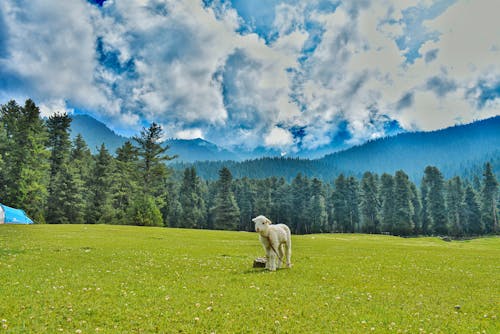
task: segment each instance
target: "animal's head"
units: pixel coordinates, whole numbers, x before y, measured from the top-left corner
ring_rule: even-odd
[[[266,231],[271,222],[269,219],[264,216],[260,215],[260,216],[253,218],[252,220],[255,224],[255,231],[258,232]]]

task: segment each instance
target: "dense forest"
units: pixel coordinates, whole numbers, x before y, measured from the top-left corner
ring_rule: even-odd
[[[39,109],[31,99],[22,106],[12,101],[0,107],[0,203],[22,208],[38,223],[65,224],[121,224],[253,231],[251,218],[263,213],[274,222],[288,224],[294,233],[355,232],[403,235],[449,235],[460,237],[498,233],[499,185],[491,162],[484,162],[480,170],[473,170],[468,178],[457,176],[446,179],[438,168],[428,164],[421,172],[418,187],[403,170],[379,174],[368,171],[359,176],[341,173],[329,180],[298,172],[294,177],[234,178],[230,165],[218,165],[217,180],[208,180],[199,176],[196,168],[192,165],[178,171],[171,169],[166,162],[176,158],[168,155],[168,147],[161,146],[162,128],[154,123],[113,152],[109,152],[103,143],[96,154],[92,154],[86,143],[79,134],[71,141],[70,132],[71,118],[66,114],[56,114],[43,121]],[[290,168],[290,172],[303,170],[305,160],[292,159],[297,168]],[[262,158],[246,164],[246,168],[259,169]]]

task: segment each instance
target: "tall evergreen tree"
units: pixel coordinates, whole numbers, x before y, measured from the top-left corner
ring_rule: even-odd
[[[499,231],[498,220],[498,199],[499,201],[498,193],[499,185],[497,180],[493,172],[491,164],[489,162],[485,164],[483,175],[483,179],[481,193],[481,219],[485,229],[485,233],[494,233]]]
[[[217,193],[214,205],[215,205],[212,209],[215,229],[230,230],[236,230],[239,224],[239,219],[240,213],[234,195],[232,187],[232,174],[228,168],[224,167],[219,172],[219,179],[217,183]]]
[[[291,188],[292,196],[291,201],[292,205],[291,210],[291,227],[292,233],[302,234],[305,230],[305,223],[307,220],[307,206],[310,198],[309,193],[309,180],[300,173],[292,180]]]
[[[450,234],[457,237],[463,236],[465,231],[464,220],[464,192],[462,184],[460,177],[456,176],[447,182],[446,201],[447,212],[448,216],[449,228]]]
[[[49,117],[47,124],[49,135],[48,145],[51,151],[50,160],[50,181],[48,189],[47,217],[47,222],[56,224],[67,223],[74,223],[73,218],[78,216],[80,209],[78,204],[81,202],[80,194],[77,193],[79,189],[75,184],[74,176],[70,169],[69,160],[71,149],[71,143],[69,134],[69,130],[71,119],[66,113],[62,114],[56,114]]]
[[[291,197],[292,195],[289,187],[284,178],[275,179],[275,182],[273,183],[272,194],[272,206],[271,215],[273,218],[275,223],[281,223],[289,225],[291,220],[290,214],[291,208]]]
[[[369,233],[376,233],[380,232],[379,222],[378,217],[379,203],[378,198],[378,188],[375,176],[369,172],[365,172],[362,179],[361,183],[360,206],[361,215],[361,219],[363,226],[362,231]]]
[[[349,228],[349,232],[360,232],[360,226],[359,203],[359,185],[357,180],[352,176],[347,179],[347,202],[348,212]]]
[[[92,178],[90,185],[90,197],[89,204],[87,208],[87,223],[91,224],[104,223],[109,223],[113,221],[114,213],[112,206],[110,189],[111,187],[111,179],[113,164],[112,156],[109,153],[104,144],[102,144],[96,157],[95,158],[95,163],[91,178]]]
[[[205,202],[201,193],[201,182],[197,176],[195,167],[185,169],[179,195],[179,201],[181,205],[183,221],[184,227],[191,228],[198,228],[205,227],[206,215]]]
[[[308,210],[308,217],[310,223],[305,226],[308,226],[305,233],[319,233],[327,231],[327,227],[328,219],[326,206],[325,195],[322,182],[318,179],[314,178],[311,183],[311,197],[309,201]]]
[[[438,168],[430,166],[425,168],[423,184],[426,186],[426,197],[425,199],[427,211],[431,225],[430,231],[435,234],[442,235],[446,235],[448,231],[446,210],[444,194],[444,180],[442,175]]]
[[[413,208],[411,200],[411,188],[409,178],[403,171],[400,170],[396,172],[394,179],[394,196],[393,200],[394,210],[394,220],[393,233],[399,235],[410,235],[414,230],[412,219],[413,215]]]
[[[143,177],[143,184],[144,192],[153,196],[158,196],[164,188],[166,180],[169,175],[169,171],[164,162],[174,159],[176,156],[169,156],[164,153],[169,149],[169,146],[162,146],[160,142],[163,135],[163,132],[161,126],[153,122],[149,128],[141,130],[141,137],[133,137],[133,139],[138,145],[138,153],[140,158],[140,162],[139,166]]]
[[[412,220],[414,227],[414,234],[418,234],[422,233],[422,206],[420,200],[420,199],[416,185],[412,182],[410,182],[411,197],[410,199],[413,209],[413,213]]]
[[[67,186],[71,188],[73,198],[71,203],[73,207],[72,220],[73,223],[85,223],[86,208],[90,200],[90,191],[89,187],[91,182],[91,172],[93,168],[94,161],[91,152],[83,138],[79,133],[73,142],[73,143],[70,155],[69,168],[64,172],[71,174],[68,178],[73,180],[72,184]]]
[[[118,224],[133,224],[136,222],[130,219],[132,216],[129,211],[134,204],[134,200],[139,200],[143,195],[141,186],[142,182],[138,169],[139,160],[138,159],[138,149],[132,145],[131,141],[126,141],[123,145],[116,150],[116,157],[111,174],[111,202],[115,215],[113,219],[113,223]]]
[[[248,178],[244,177],[243,179],[239,180],[237,188],[235,194],[237,201],[238,206],[240,209],[240,215],[239,230],[246,231],[253,231],[254,224],[251,220],[254,215],[254,203],[255,191],[252,183]]]
[[[484,226],[481,219],[481,215],[480,206],[476,194],[471,185],[468,185],[465,190],[464,207],[464,222],[465,234],[474,236],[484,234]]]
[[[394,202],[395,193],[394,188],[394,178],[389,174],[385,173],[381,176],[380,195],[380,201],[382,204],[380,216],[381,222],[381,228],[383,232],[393,233],[395,227],[396,221]]]
[[[335,188],[332,194],[332,200],[334,229],[335,231],[344,233],[353,231],[351,229],[349,217],[350,215],[348,202],[348,182],[343,174],[340,174],[335,181]]]

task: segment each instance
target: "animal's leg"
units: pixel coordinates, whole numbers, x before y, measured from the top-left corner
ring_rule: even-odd
[[[291,240],[287,240],[289,241],[286,244],[286,253],[287,263],[287,267],[290,268],[292,267],[291,258],[292,253],[291,244]]]
[[[277,267],[278,269],[282,267],[282,263],[284,258],[284,248],[283,250],[284,245],[282,244],[281,243],[278,247],[278,263]]]
[[[269,268],[267,268],[271,271],[276,271],[276,254],[273,249],[269,253],[268,257],[269,261]]]
[[[265,269],[269,269],[270,271],[270,267],[271,259],[270,255],[271,253],[273,251],[268,248],[264,249],[266,250],[266,258]]]

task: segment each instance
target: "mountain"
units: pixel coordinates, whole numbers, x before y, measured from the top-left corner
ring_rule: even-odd
[[[129,139],[119,135],[112,131],[104,124],[90,116],[82,114],[80,115],[72,115],[71,130],[71,138],[74,139],[80,133],[93,153],[96,153],[103,142],[108,150],[113,153]]]
[[[459,125],[441,130],[426,132],[403,133],[395,136],[375,140],[314,160],[291,158],[265,158],[250,160],[242,162],[199,162],[193,163],[200,176],[206,179],[216,179],[218,170],[224,166],[228,167],[236,178],[244,177],[257,178],[262,178],[274,176],[283,177],[290,181],[299,172],[310,177],[317,177],[326,181],[331,181],[341,173],[360,177],[366,170],[381,174],[385,172],[391,174],[400,169],[406,172],[414,182],[419,182],[427,165],[437,166],[447,178],[457,174],[468,178],[472,175],[479,175],[483,165],[486,161],[491,161],[496,173],[500,175],[500,115],[492,118],[465,125]],[[178,169],[186,168],[187,164],[175,163],[171,165]]]
[[[132,139],[118,135],[102,123],[90,116],[82,114],[72,116],[71,129],[71,138],[74,139],[79,134],[81,134],[92,152],[95,154],[103,142],[112,154],[127,141]],[[242,158],[230,151],[220,148],[216,145],[202,139],[185,140],[181,139],[168,139],[162,144],[171,147],[167,152],[168,155],[179,155],[175,161],[192,162],[198,160],[202,161],[207,160],[239,160]]]

